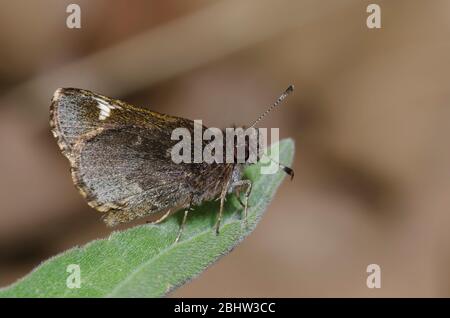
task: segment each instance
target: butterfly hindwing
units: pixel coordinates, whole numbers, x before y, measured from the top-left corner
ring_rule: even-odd
[[[167,209],[173,206],[182,206],[187,202],[191,188],[188,182],[190,171],[184,166],[173,163],[170,157],[170,151],[171,145],[160,141],[170,139],[170,135],[158,130],[147,130],[130,126],[126,126],[118,128],[97,129],[75,146],[74,150],[75,156],[72,167],[72,173],[74,181],[91,206],[103,212],[109,212],[105,220],[109,225],[113,225]]]

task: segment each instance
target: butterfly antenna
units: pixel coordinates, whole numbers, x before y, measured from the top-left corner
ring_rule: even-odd
[[[278,98],[268,109],[253,122],[249,128],[253,127],[259,122],[269,113],[283,101],[289,94],[293,92],[294,88],[293,84],[288,86],[288,87]],[[283,170],[284,172],[290,176],[292,181],[294,176],[294,172],[291,168],[284,165],[273,159],[269,156],[264,153],[261,153],[264,155],[272,161],[279,165]]]
[[[294,88],[294,86],[293,85],[289,85],[288,87],[278,98],[270,107],[253,122],[249,128],[251,128],[253,127],[259,122],[269,113],[283,101],[289,94],[293,92]]]

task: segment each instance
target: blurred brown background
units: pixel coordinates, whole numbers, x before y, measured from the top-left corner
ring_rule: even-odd
[[[295,178],[293,182],[285,181],[256,231],[235,250],[192,282],[176,291],[172,296],[344,296],[450,296],[450,149],[448,145],[450,114],[450,1],[401,0],[393,1],[330,0],[280,1],[273,0],[115,1],[74,1],[81,6],[81,29],[67,29],[66,22],[68,1],[12,1],[0,0],[0,199],[0,287],[10,284],[51,255],[109,234],[98,213],[89,208],[72,184],[67,160],[62,156],[50,132],[48,121],[49,101],[56,88],[69,86],[84,88],[168,114],[202,120],[207,126],[226,127],[251,123],[291,82],[297,90],[283,106],[264,121],[263,127],[279,127],[281,137],[293,137],[296,143]],[[380,264],[382,272],[382,289],[368,289],[366,285],[366,266],[372,263]],[[382,29],[368,29],[366,8],[369,3],[380,4],[382,12]]]

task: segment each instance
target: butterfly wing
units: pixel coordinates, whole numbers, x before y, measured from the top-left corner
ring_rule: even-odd
[[[150,214],[177,207],[198,204],[205,200],[213,199],[221,192],[223,187],[232,176],[233,164],[182,163],[178,165],[171,160],[171,149],[178,141],[170,139],[174,128],[187,128],[192,136],[194,128],[194,122],[190,120],[161,114],[132,106],[124,102],[84,90],[71,88],[64,88],[56,91],[52,100],[50,120],[52,131],[62,151],[70,161],[73,179],[75,184],[91,206],[105,213],[104,221],[111,226]]]
[[[73,181],[91,206],[102,212],[108,212],[104,219],[107,224],[111,226],[121,222],[126,222],[142,216],[186,204],[192,191],[191,181],[194,173],[201,174],[201,169],[194,171],[185,164],[175,164],[171,159],[170,149],[177,141],[171,140],[172,129],[180,127],[193,131],[193,122],[189,120],[165,115],[134,107],[126,103],[84,90],[70,88],[57,90],[52,101],[50,123],[54,134],[62,151],[68,158],[71,164]]]

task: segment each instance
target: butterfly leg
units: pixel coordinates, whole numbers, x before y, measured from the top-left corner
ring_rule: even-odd
[[[163,216],[158,219],[154,221],[148,221],[145,223],[150,224],[158,224],[165,220],[169,215],[171,212],[170,208]]]
[[[175,243],[179,243],[178,242],[181,237],[187,218],[189,211],[193,210],[192,206],[191,208],[192,202],[192,197],[190,201],[190,202],[187,208],[185,209],[184,214],[181,225],[180,226],[179,231],[177,237],[175,241]]]
[[[220,234],[219,233],[220,225],[222,219],[223,211],[224,204],[227,192],[229,182],[223,189],[220,196],[220,207],[218,216],[215,227],[216,235]]]
[[[242,207],[245,207],[245,205],[242,201],[240,197],[240,189],[241,191],[240,187],[236,187],[235,190],[236,197],[239,203]]]
[[[246,227],[247,225],[248,205],[248,199],[250,195],[252,187],[252,184],[250,180],[240,180],[232,184],[232,187],[234,187],[236,192],[237,197],[239,202],[244,208],[244,223]],[[245,201],[243,204],[240,198],[240,191],[244,186],[245,188]]]

